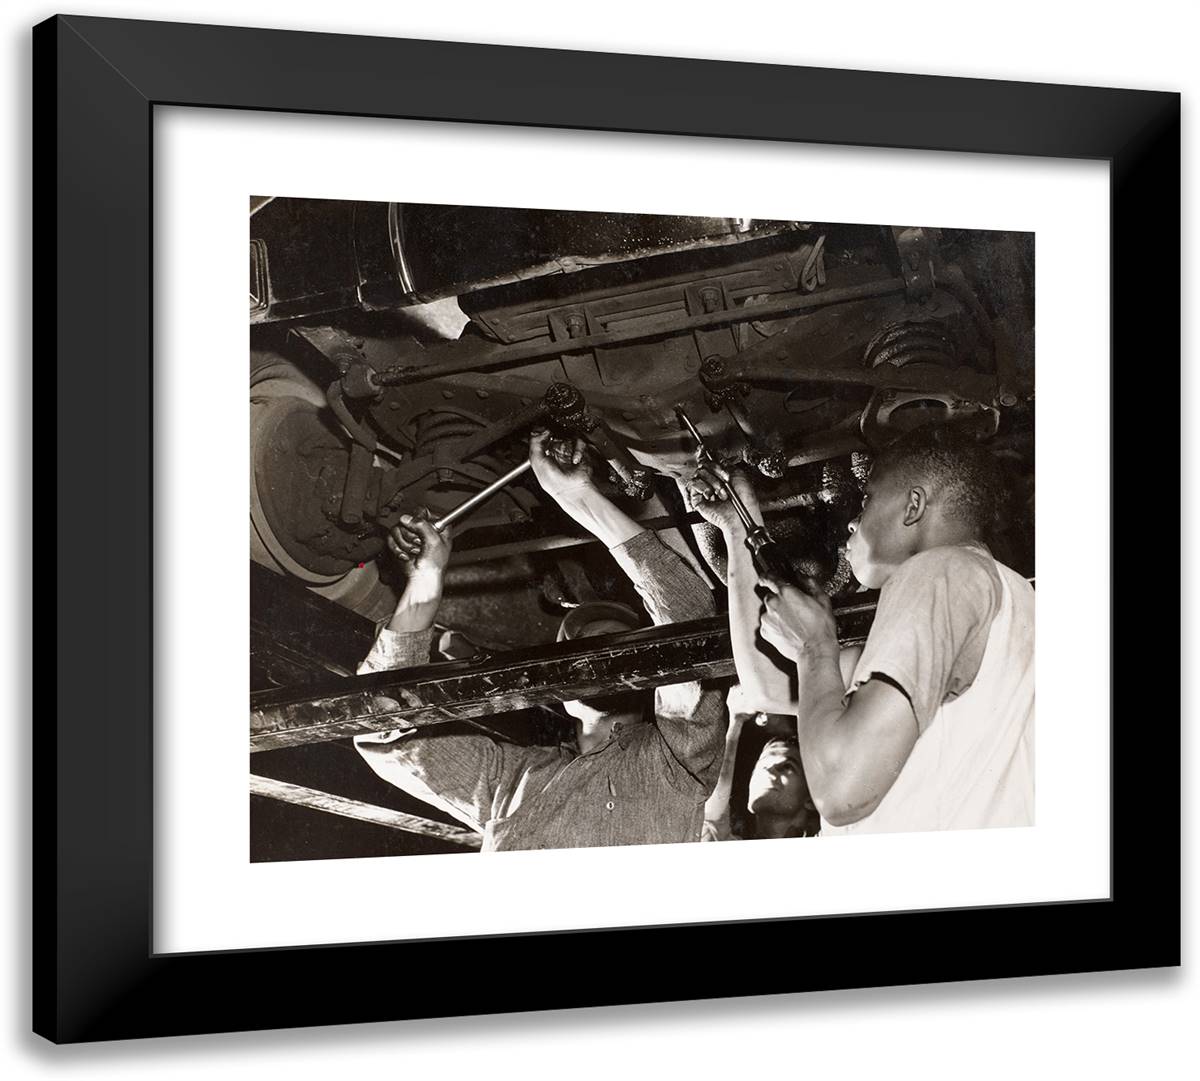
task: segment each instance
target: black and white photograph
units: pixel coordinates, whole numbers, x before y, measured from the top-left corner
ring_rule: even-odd
[[[837,222],[787,220],[331,199],[277,194],[249,198],[250,863],[779,839],[1017,828],[1035,826],[1035,233],[955,227],[953,221]]]
[[[205,5],[173,11],[94,0],[84,14],[55,14],[17,3],[11,36],[15,236],[10,265],[14,506],[12,672],[10,979],[4,1077],[254,1076],[749,1077],[786,1070],[842,1078],[1184,1077],[1197,992],[1194,939],[1181,934],[1193,878],[1195,740],[1179,739],[1194,658],[1195,575],[1161,581],[1163,535],[1194,529],[1194,493],[1148,500],[1196,450],[1171,382],[1181,348],[1182,272],[1200,239],[1182,215],[1181,178],[1195,152],[1180,91],[1196,89],[1187,21],[1163,4],[1089,17],[1019,0],[1000,9],[607,4]],[[47,524],[54,528],[55,596],[45,599]],[[1179,693],[1163,654],[1178,647]]]

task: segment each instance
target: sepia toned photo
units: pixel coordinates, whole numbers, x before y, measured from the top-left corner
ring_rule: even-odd
[[[1034,825],[1034,234],[925,225],[863,224],[330,200],[276,196],[250,199],[250,861],[257,862],[775,839]]]

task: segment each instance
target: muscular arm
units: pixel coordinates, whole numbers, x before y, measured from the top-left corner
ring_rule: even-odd
[[[739,524],[732,524],[723,530],[727,551],[727,580],[729,627],[734,661],[747,706],[761,712],[791,714],[796,712],[796,682],[793,666],[757,636],[762,603],[757,591],[758,575],[745,542],[745,529]]]
[[[746,544],[747,531],[730,500],[730,489],[735,490],[752,517],[760,521],[761,514],[753,485],[743,470],[737,469],[731,471],[712,462],[702,462],[688,480],[680,486],[688,506],[721,531],[727,554],[726,578],[731,645],[745,707],[753,711],[794,714],[796,693],[794,669],[792,664],[759,638],[758,629],[762,603],[758,591],[758,575]]]
[[[585,457],[585,444],[579,439],[568,441],[552,438],[548,430],[533,431],[530,442],[530,459],[534,474],[544,491],[555,500],[566,513],[610,548],[623,544],[644,530],[598,490],[592,479],[590,466]]]
[[[716,611],[711,591],[684,559],[652,532],[635,522],[593,485],[580,441],[569,446],[551,439],[547,432],[535,431],[530,441],[530,459],[539,484],[572,518],[602,541],[635,587],[655,624],[703,619]],[[715,782],[720,763],[725,721],[723,695],[715,688],[695,681],[659,687],[655,693],[655,717],[671,782],[694,791],[697,784],[707,793]]]
[[[722,839],[729,834],[729,807],[738,748],[741,734],[747,714],[735,712],[731,706],[729,712],[729,722],[726,734],[724,755],[716,785],[705,803],[704,812],[704,820],[713,826],[718,839]]]
[[[845,687],[835,640],[834,646],[803,651],[796,662],[799,691],[797,712],[799,745],[810,792],[824,820],[837,827],[855,822],[872,813],[894,783],[920,735],[911,703],[905,694],[883,679],[871,679],[860,687],[843,706]]]
[[[499,744],[484,736],[442,736],[410,727],[356,736],[353,744],[362,758],[381,779],[432,806],[437,807],[477,832],[483,833],[501,791],[512,784],[517,765]],[[358,667],[358,674],[397,669],[428,662],[433,628],[443,589],[444,569],[450,553],[450,537],[438,533],[426,519],[408,515],[389,537],[389,549],[408,567],[405,587],[390,619],[380,630],[369,654]]]
[[[991,556],[963,546],[940,546],[911,556],[884,586],[874,622],[846,703],[832,610],[826,597],[815,598],[789,586],[764,581],[771,592],[761,624],[763,636],[796,663],[799,695],[798,720],[800,746],[810,790],[825,820],[841,826],[863,819],[878,806],[897,778],[922,731],[929,725],[942,702],[969,688],[980,665],[998,600]]]
[[[697,781],[707,794],[713,788],[720,767],[726,714],[723,693],[712,683],[694,681],[661,686],[654,692],[656,725],[672,761],[669,776],[690,789]],[[716,613],[711,590],[685,560],[652,531],[642,530],[632,539],[609,550],[612,556],[631,580],[655,624],[701,620]],[[688,775],[682,777],[679,767]]]
[[[566,493],[559,497],[559,504],[566,513],[608,547],[613,548],[630,540],[644,529],[598,490],[594,488],[579,488]]]
[[[798,712],[798,681],[794,664],[765,642],[758,633],[762,602],[757,591],[758,575],[749,552],[744,543],[745,534],[743,529],[739,535],[727,536],[728,564],[727,578],[730,632],[735,664],[747,708],[760,712],[794,715]],[[857,644],[839,649],[838,664],[843,689],[849,687],[855,666],[862,653],[862,644]]]
[[[405,515],[388,536],[388,548],[406,567],[405,587],[387,624],[381,627],[370,652],[357,669],[357,674],[397,669],[426,663],[429,658],[434,623],[442,595],[445,569],[451,550],[450,536],[434,530],[426,515],[417,516]]]

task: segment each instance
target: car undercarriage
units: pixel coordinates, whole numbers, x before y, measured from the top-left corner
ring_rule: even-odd
[[[637,600],[603,547],[578,529],[525,473],[455,523],[453,554],[437,622],[440,663],[406,673],[352,677],[379,620],[389,615],[405,578],[385,549],[386,532],[406,514],[446,515],[525,460],[532,427],[585,443],[595,479],[638,522],[657,531],[721,592],[726,564],[719,533],[689,510],[679,487],[695,466],[698,445],[679,415],[685,412],[715,456],[752,473],[768,528],[798,572],[815,578],[833,600],[844,642],[865,637],[874,601],[853,578],[843,547],[875,451],[916,426],[951,425],[982,440],[1005,468],[1012,492],[990,541],[997,557],[1028,577],[1033,567],[1033,237],[1029,234],[926,228],[272,198],[251,201],[251,744],[255,765],[303,747],[314,764],[323,745],[397,722],[476,725],[513,739],[555,739],[556,704],[586,689],[641,686],[733,673],[723,621],[649,629],[586,644],[554,642],[563,613],[592,599]]]

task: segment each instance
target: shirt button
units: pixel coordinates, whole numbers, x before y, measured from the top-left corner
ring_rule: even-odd
[[[614,809],[615,805],[614,801],[610,800],[606,802],[606,809],[610,811]]]

